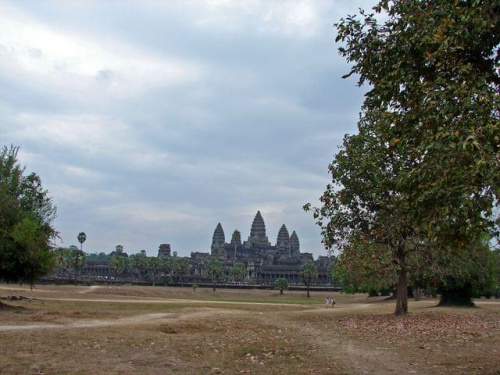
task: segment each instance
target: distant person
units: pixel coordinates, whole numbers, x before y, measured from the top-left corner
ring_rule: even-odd
[[[331,297],[326,297],[325,300],[325,304],[326,308],[327,308],[332,305],[332,299],[329,298]]]

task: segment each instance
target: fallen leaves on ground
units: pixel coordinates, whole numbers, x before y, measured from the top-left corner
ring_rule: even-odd
[[[500,335],[500,314],[477,314],[432,312],[421,314],[410,314],[401,317],[390,315],[362,315],[340,318],[335,322],[335,326],[345,329],[362,337],[376,340],[381,339],[388,343],[399,338],[426,344],[421,344],[420,349],[429,349],[429,343],[445,341],[447,345],[460,345],[467,342],[476,341],[488,337],[494,337]]]

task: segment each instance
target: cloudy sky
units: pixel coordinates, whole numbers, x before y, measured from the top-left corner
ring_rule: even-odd
[[[303,203],[316,202],[328,181],[327,167],[345,133],[354,133],[363,94],[354,79],[341,80],[349,66],[338,56],[333,23],[361,8],[368,9],[375,2],[356,0],[294,0],[62,1],[0,1],[0,145],[20,145],[20,162],[39,175],[59,208],[55,226],[62,236],[59,246],[77,244],[77,233],[86,232],[85,252],[110,252],[120,243],[129,254],[145,249],[149,255],[156,255],[160,243],[168,243],[181,255],[187,256],[193,251],[209,251],[213,232],[220,221],[228,242],[234,229],[241,230],[243,240],[248,237],[253,218],[259,209],[264,217],[269,239],[274,245],[279,228],[284,222],[290,232],[297,231],[302,251],[324,256],[319,230],[310,214],[302,211]]]

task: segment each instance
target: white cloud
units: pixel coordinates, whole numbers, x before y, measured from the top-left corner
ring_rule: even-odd
[[[319,22],[318,12],[322,1],[312,0],[240,0],[236,1],[228,0],[206,0],[202,6],[204,11],[199,13],[197,24],[202,27],[208,27],[230,31],[235,31],[250,27],[254,27],[256,31],[266,34],[278,34],[301,38],[314,36],[318,30]],[[199,1],[189,3],[193,6],[201,7]]]
[[[0,4],[0,63],[4,72],[23,77],[32,84],[45,85],[46,89],[64,93],[71,96],[88,95],[102,101],[102,95],[116,97],[133,97],[155,88],[193,82],[201,76],[202,68],[196,63],[176,58],[156,55],[115,40],[97,39],[49,26],[12,7]]]
[[[316,35],[319,27],[318,6],[318,1],[304,0],[302,1],[295,1],[273,2],[265,14],[264,19],[265,22],[260,29],[265,32],[276,32],[291,36],[306,37],[310,37]]]
[[[130,225],[144,226],[145,223],[153,224],[166,225],[173,223],[183,223],[187,222],[194,223],[203,220],[200,216],[193,214],[193,208],[179,207],[169,207],[158,205],[157,203],[141,202],[122,202],[120,203],[114,203],[98,207],[94,211],[97,215],[101,215],[109,220],[115,220],[126,221]]]
[[[129,150],[133,147],[132,143],[133,135],[130,127],[126,124],[117,120],[103,116],[89,114],[77,115],[56,115],[52,116],[24,113],[15,117],[16,128],[10,130],[9,135],[13,138],[23,140],[35,140],[61,146],[65,148],[74,150],[83,149],[98,154],[108,150],[115,152],[123,152],[125,148]]]

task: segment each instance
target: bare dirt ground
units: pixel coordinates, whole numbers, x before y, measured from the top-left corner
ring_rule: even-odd
[[[476,300],[477,308],[436,308],[437,300],[425,300],[410,303],[410,314],[404,317],[393,317],[394,301],[357,295],[350,296],[314,291],[308,300],[303,292],[286,292],[282,297],[275,291],[241,290],[219,290],[215,293],[208,289],[149,287],[109,287],[41,286],[34,289],[0,284],[0,296],[21,295],[32,300],[4,301],[0,309],[0,374],[277,374],[500,374],[500,300]],[[327,295],[336,297],[336,308],[326,309],[322,301]]]

